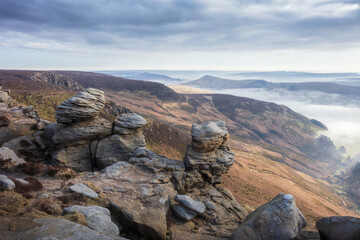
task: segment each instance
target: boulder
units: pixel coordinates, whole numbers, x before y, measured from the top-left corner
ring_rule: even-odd
[[[67,213],[71,213],[78,212],[84,215],[85,219],[86,219],[87,225],[90,229],[94,230],[102,234],[110,236],[118,236],[119,234],[119,229],[116,224],[112,222],[110,215],[110,211],[108,209],[98,206],[85,206],[75,205],[63,209]]]
[[[92,171],[92,166],[90,148],[89,144],[85,144],[83,145],[67,147],[61,149],[53,153],[52,158],[52,163],[57,164],[65,166],[81,172],[84,171]]]
[[[231,235],[230,239],[235,240],[240,240],[244,239],[253,240],[288,240],[298,238],[299,231],[307,225],[305,218],[296,205],[294,197],[290,194],[285,194],[279,193],[274,199],[258,208],[253,212],[247,216],[238,229]]]
[[[21,158],[20,158],[15,154],[13,150],[12,150],[7,147],[1,147],[0,150],[0,159],[3,160],[10,160],[11,163],[15,165],[18,165],[24,163],[26,162]]]
[[[38,114],[34,111],[32,107],[28,107],[24,108],[20,107],[16,107],[12,108],[0,108],[0,145],[11,140],[19,137],[33,134],[36,130],[38,121],[40,120]]]
[[[190,210],[198,214],[202,214],[204,213],[206,208],[204,204],[200,201],[196,201],[191,198],[191,197],[184,195],[176,195],[174,199],[175,201],[180,203],[181,205]]]
[[[16,153],[16,155],[28,160],[33,161],[38,159],[37,157],[40,155],[38,147],[32,140],[31,136],[21,136],[3,144],[2,147],[6,147],[12,150]]]
[[[86,185],[82,183],[77,183],[69,187],[70,190],[74,192],[85,196],[94,199],[96,199],[100,196],[97,193]]]
[[[9,92],[4,91],[0,91],[0,107],[7,107],[11,106],[12,100],[10,96]]]
[[[124,227],[124,231],[136,232],[147,239],[166,239],[167,233],[167,215],[169,208],[169,201],[177,194],[169,180],[163,180],[164,175],[159,172],[155,173],[135,164],[120,161],[102,170],[100,176],[102,180],[95,180],[100,188],[107,188],[111,187],[114,191],[104,191],[103,194],[107,197],[110,202],[110,210],[117,221]]]
[[[17,218],[16,224],[12,223],[15,227],[0,228],[0,236],[5,237],[4,239],[9,240],[17,240],[21,239],[32,240],[46,239],[71,240],[80,240],[84,239],[89,240],[127,240],[121,237],[115,236],[108,236],[97,232],[89,228],[67,220],[58,218],[38,218],[34,219],[24,218]],[[27,227],[20,227],[25,225]],[[0,217],[0,223],[2,220]]]
[[[58,123],[70,124],[87,120],[95,118],[105,106],[105,101],[104,92],[97,89],[89,88],[84,91],[79,93],[65,101],[59,106],[55,114],[55,118]]]
[[[0,190],[14,190],[15,188],[15,183],[4,175],[0,175]]]
[[[176,216],[183,221],[187,222],[194,218],[199,214],[188,209],[180,204],[174,204],[170,206],[172,210],[175,215]]]
[[[82,142],[85,143],[98,138],[102,138],[112,133],[112,123],[104,119],[100,118],[96,118],[96,119],[80,122],[75,123],[69,126],[64,126],[66,127],[61,128],[54,134],[52,138],[52,142],[56,144],[71,146],[72,145],[78,145]]]
[[[147,121],[142,117],[134,113],[126,113],[119,115],[114,122],[114,132],[120,134],[126,135],[127,134],[132,134],[139,131],[142,127],[146,125]]]
[[[322,218],[316,222],[316,227],[319,232],[321,240],[336,240],[340,239],[345,240],[358,240],[360,237],[360,218],[358,218],[347,216],[334,216]]]
[[[107,137],[101,139],[98,144],[96,152],[96,162],[98,167],[102,169],[115,163],[119,161],[127,161],[132,156],[132,152],[138,148],[146,146],[144,135],[140,133],[129,135],[124,135],[114,134]]]

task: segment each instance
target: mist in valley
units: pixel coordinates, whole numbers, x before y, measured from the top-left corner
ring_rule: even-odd
[[[344,146],[349,154],[354,156],[360,152],[360,124],[359,120],[360,116],[360,98],[355,98],[337,94],[328,94],[320,92],[294,91],[281,90],[251,89],[233,89],[229,90],[221,90],[216,92],[221,93],[239,96],[252,98],[264,101],[267,101],[285,105],[289,107],[293,110],[302,114],[310,119],[315,119],[325,124],[329,129],[320,133],[327,136],[333,140],[337,147]]]

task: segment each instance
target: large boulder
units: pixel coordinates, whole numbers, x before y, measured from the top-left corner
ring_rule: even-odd
[[[360,239],[360,218],[351,217],[347,216],[334,216],[322,218],[316,222],[316,227],[319,232],[321,240],[340,240],[338,239],[347,240],[356,240]]]
[[[67,213],[73,213],[78,212],[84,215],[85,219],[86,219],[87,225],[90,229],[94,230],[102,234],[110,236],[118,236],[119,234],[119,229],[116,224],[112,222],[110,215],[110,211],[107,209],[103,207],[97,206],[86,206],[75,205],[63,209]]]
[[[74,122],[79,122],[91,119],[96,117],[105,106],[105,101],[104,92],[97,89],[89,88],[84,91],[79,93],[65,101],[59,106],[56,112],[55,117],[58,123],[69,124],[76,123]]]
[[[0,217],[0,222],[6,226],[0,227],[0,236],[7,240],[17,240],[21,239],[32,240],[47,239],[56,240],[80,240],[84,239],[89,240],[127,240],[121,237],[115,236],[110,236],[102,234],[89,228],[67,220],[58,218],[41,218],[31,219],[23,217],[24,218],[16,218],[15,222],[7,221],[4,217]]]
[[[305,218],[296,205],[294,197],[290,194],[285,194],[279,193],[274,199],[258,208],[253,213],[249,214],[240,226],[229,239],[234,240],[241,240],[245,239],[250,240],[288,240],[295,239],[298,235],[300,230],[306,227],[307,223]]]
[[[110,209],[117,221],[123,226],[125,231],[135,232],[141,235],[147,239],[157,239],[162,240],[166,239],[167,233],[167,215],[169,208],[169,201],[177,194],[169,179],[163,179],[161,174],[156,174],[143,168],[143,167],[120,161],[102,170],[101,180],[96,181],[99,188],[112,188],[113,191],[102,193],[110,200]]]

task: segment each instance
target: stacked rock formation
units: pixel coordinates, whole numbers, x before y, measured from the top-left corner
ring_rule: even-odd
[[[126,161],[131,157],[131,153],[137,148],[145,146],[145,139],[140,128],[146,124],[146,120],[140,116],[133,113],[125,114],[121,115],[112,123],[98,116],[105,105],[104,91],[88,88],[65,101],[59,106],[55,116],[57,123],[48,126],[45,130],[46,137],[55,150],[52,155],[52,159],[54,163],[63,165],[79,171],[91,171],[97,168],[104,168],[118,161]]]
[[[186,186],[189,189],[197,184],[201,184],[205,181],[211,184],[217,184],[221,182],[221,175],[227,172],[234,162],[233,154],[227,144],[227,142],[229,135],[224,122],[220,121],[216,122],[212,122],[202,125],[194,124],[192,127],[192,143],[188,147],[187,153],[184,161],[187,169]]]

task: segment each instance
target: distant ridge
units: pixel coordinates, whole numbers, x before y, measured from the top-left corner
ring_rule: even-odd
[[[138,80],[155,81],[164,82],[179,83],[183,81],[182,79],[169,77],[170,76],[158,74],[146,72],[144,72],[130,76],[127,76],[128,79]]]
[[[343,85],[335,83],[325,82],[315,82],[293,83],[275,83],[257,79],[236,80],[226,79],[221,78],[208,75],[206,75],[199,79],[184,83],[182,85],[195,86],[211,89],[224,89],[247,88],[254,88],[277,89],[285,89],[289,91],[299,91],[303,90],[312,91],[317,91],[327,93],[349,95],[355,95],[360,96],[360,87]]]

